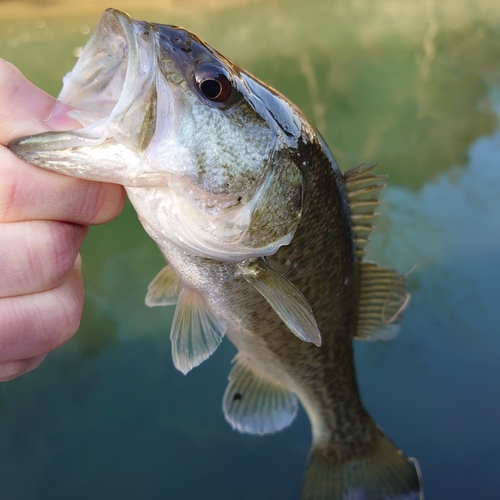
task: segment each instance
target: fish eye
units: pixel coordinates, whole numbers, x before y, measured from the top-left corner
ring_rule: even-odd
[[[228,100],[232,93],[232,85],[228,78],[222,73],[205,74],[201,75],[201,78],[196,78],[196,87],[203,96],[208,99],[215,102],[224,102]]]

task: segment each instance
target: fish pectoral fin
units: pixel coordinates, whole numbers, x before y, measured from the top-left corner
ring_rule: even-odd
[[[225,418],[232,427],[242,433],[255,434],[261,435],[276,432],[291,424],[296,415],[298,407],[298,400],[295,394],[290,391],[282,384],[273,379],[254,366],[251,360],[240,353],[234,359],[235,363],[228,378],[229,382],[223,397],[223,410]]]
[[[161,270],[151,282],[148,287],[148,291],[145,300],[146,305],[150,307],[173,305],[177,304],[182,287],[182,283],[169,264]]]
[[[225,334],[227,325],[213,314],[209,307],[203,294],[185,286],[180,293],[172,325],[170,337],[172,344],[172,356],[175,367],[184,374],[200,364],[205,360],[216,350]]]
[[[399,274],[391,268],[378,266],[376,263],[362,261],[360,265],[360,299],[357,326],[354,338],[360,340],[393,340],[399,332],[402,313],[409,303],[410,295],[407,291],[405,277]]]
[[[254,261],[246,262],[240,265],[242,276],[263,296],[285,324],[299,339],[321,346],[321,335],[319,330],[310,305],[300,291],[285,277],[274,269],[262,258]]]

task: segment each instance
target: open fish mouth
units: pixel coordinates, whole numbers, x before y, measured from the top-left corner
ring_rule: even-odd
[[[113,9],[107,9],[102,15],[96,28],[90,38],[73,70],[63,78],[63,87],[57,100],[76,108],[67,115],[83,124],[81,128],[65,132],[48,132],[14,140],[8,146],[17,156],[34,165],[71,176],[95,181],[112,182],[128,186],[152,186],[165,185],[165,172],[156,172],[143,168],[145,150],[150,146],[157,130],[158,105],[162,107],[162,134],[167,130],[172,110],[167,109],[173,101],[169,85],[158,76],[157,51],[158,40],[156,27],[148,23],[132,20],[126,13]],[[161,86],[161,103],[158,97],[157,86]]]
[[[134,21],[126,14],[114,9],[108,9],[103,13],[97,26],[73,70],[63,78],[64,83],[58,100],[76,109],[67,114],[81,123],[84,127],[65,133],[46,133],[20,139],[9,144],[10,148],[25,160],[53,170],[62,170],[57,168],[51,168],[51,152],[75,151],[75,148],[95,147],[105,143],[121,145],[131,153],[140,153],[148,147],[155,133],[157,113],[157,90],[156,79],[157,71],[155,30],[149,23]],[[61,163],[62,158],[59,154],[53,159]],[[134,163],[131,155],[126,161]],[[80,175],[85,178],[93,178],[87,175]],[[73,170],[72,175],[80,176]],[[46,155],[46,165],[42,163]]]
[[[156,123],[156,85],[155,32],[148,23],[134,21],[125,13],[109,8],[103,14],[91,38],[85,47],[75,67],[64,79],[63,88],[59,96],[59,100],[78,109],[70,114],[85,126],[79,134],[103,140],[111,138],[133,151],[141,151],[147,148],[154,134]]]

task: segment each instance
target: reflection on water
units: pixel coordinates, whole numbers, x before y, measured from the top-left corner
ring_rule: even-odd
[[[344,169],[362,161],[383,161],[380,170],[391,174],[368,257],[407,272],[414,267],[408,278],[413,297],[398,340],[385,344],[356,344],[356,355],[362,393],[369,411],[408,454],[418,457],[423,470],[427,498],[494,500],[499,489],[500,433],[498,303],[500,292],[500,135],[496,110],[500,101],[500,7],[495,2],[449,1],[438,2],[296,1],[286,2],[241,2],[201,11],[173,2],[150,13],[133,12],[135,17],[184,25],[294,100],[320,128]],[[153,243],[144,234],[129,205],[117,221],[92,230],[83,250],[88,299],[81,329],[75,339],[54,354],[35,372],[0,387],[0,499],[129,498],[287,500],[296,497],[310,441],[309,425],[303,412],[291,428],[274,436],[259,438],[236,434],[225,424],[220,407],[234,349],[227,341],[208,361],[185,377],[172,368],[168,335],[173,308],[146,309],[143,302],[148,283],[164,264]],[[98,19],[90,14],[62,20],[42,17],[1,20],[8,9],[0,10],[0,55],[21,67],[30,79],[56,95],[62,75],[74,65],[75,56]]]

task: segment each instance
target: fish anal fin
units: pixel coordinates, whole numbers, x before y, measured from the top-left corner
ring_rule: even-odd
[[[374,228],[373,221],[379,214],[375,211],[380,203],[378,199],[379,193],[386,186],[382,181],[387,176],[379,175],[374,175],[373,170],[379,165],[373,165],[367,168],[363,164],[344,172],[344,182],[349,205],[352,224],[353,237],[357,254],[360,259],[365,253],[364,248],[369,241],[369,235]]]
[[[296,415],[298,407],[298,398],[282,384],[273,379],[254,366],[253,362],[240,353],[235,358],[233,367],[228,378],[229,382],[223,397],[223,410],[225,418],[234,429],[244,433],[261,435],[276,432],[291,424]]]
[[[360,298],[356,331],[354,337],[359,340],[391,340],[399,333],[399,323],[401,319],[402,313],[409,303],[410,295],[407,291],[405,277],[388,267],[383,267],[371,262],[360,262]]]
[[[423,495],[419,470],[414,464],[412,459],[407,458],[393,443],[377,430],[372,442],[364,452],[349,456],[339,455],[336,451],[338,444],[321,449],[315,447],[311,451],[300,500],[423,500]]]
[[[285,324],[299,339],[321,346],[321,335],[319,330],[310,305],[300,291],[285,277],[274,269],[263,259],[258,259],[254,261],[248,261],[240,266],[242,276],[263,296]]]
[[[185,286],[181,291],[174,316],[171,330],[172,356],[175,367],[185,374],[208,358],[217,348],[225,335],[226,329],[225,323],[216,317],[210,309],[203,294]]]
[[[146,305],[150,307],[172,305],[177,303],[182,287],[182,283],[171,267],[168,265],[161,270],[151,282],[148,287],[148,291],[145,300]]]

